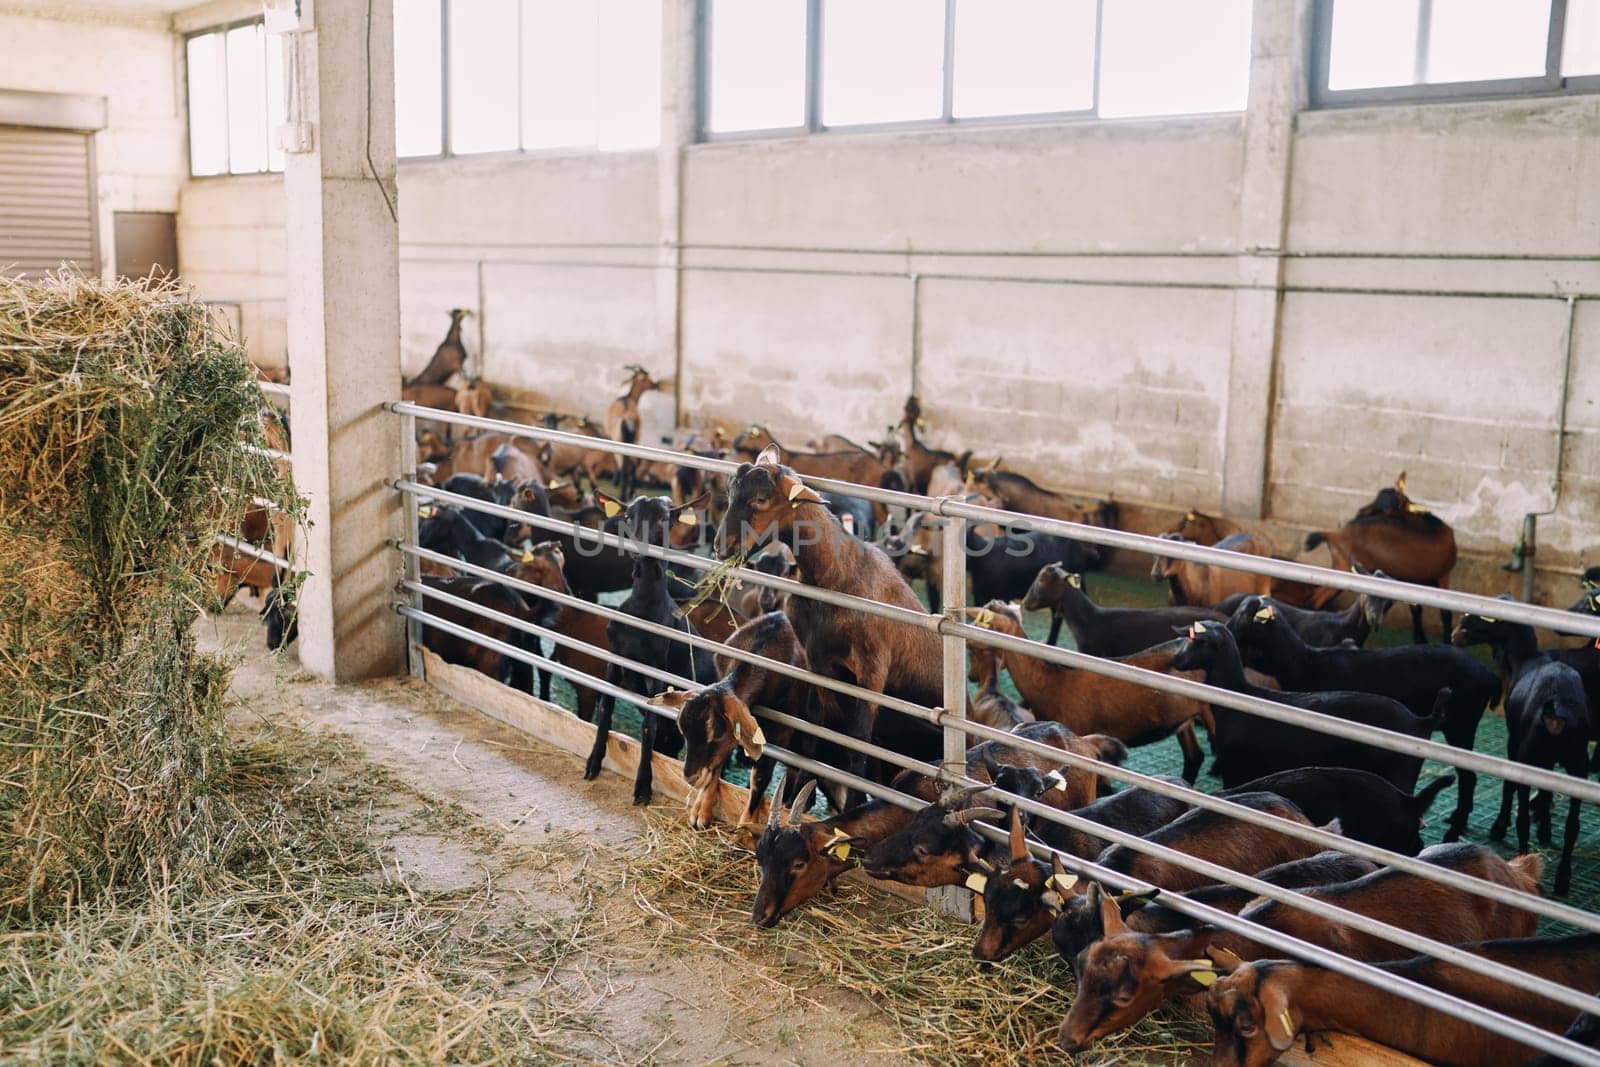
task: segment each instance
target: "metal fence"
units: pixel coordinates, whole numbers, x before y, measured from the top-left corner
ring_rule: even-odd
[[[236,553],[258,559],[290,572],[296,567],[290,559],[276,554],[268,548],[252,544],[231,536],[219,535],[217,541]],[[262,446],[243,445],[243,450],[251,454],[258,455],[292,466],[294,456],[289,452]],[[290,386],[267,381],[258,381],[257,385],[269,397],[281,398],[286,407],[291,398]],[[256,506],[271,511],[283,510],[279,504],[265,498],[257,496],[250,501]],[[290,557],[295,555],[293,542],[286,547]]]
[[[974,736],[1166,796],[1329,849],[1356,856],[1585,930],[1600,933],[1600,913],[1500,886],[1322,829],[1293,822],[1196,790],[1029,740],[966,719],[968,642],[1127,681],[1150,688],[1580,799],[1600,803],[1600,784],[1547,770],[1000,633],[966,622],[965,524],[979,522],[1071,538],[1084,543],[1195,562],[1459,612],[1470,612],[1590,638],[1600,637],[1600,618],[1562,611],[970,504],[807,476],[800,479],[811,488],[943,517],[940,585],[945,609],[942,616],[915,611],[741,568],[739,580],[937,633],[943,640],[943,705],[927,707],[771,660],[428,550],[418,545],[418,507],[407,506],[407,539],[396,544],[406,567],[396,611],[407,620],[415,674],[425,625],[643,708],[647,698],[429,612],[432,599],[686,690],[704,685],[459,598],[421,582],[419,561],[428,560],[581,611],[746,662],[919,719],[943,731],[943,764],[926,763],[768,707],[753,708],[759,717],[953,785],[982,784],[965,776],[967,739]],[[1583,1011],[1600,1011],[1594,991],[1567,988],[1523,971],[1506,969],[1453,945],[1438,942],[1013,794],[992,789],[989,793],[1040,819],[1080,830],[1298,909]],[[1308,961],[1578,1063],[1600,1065],[1599,1053],[1508,1016],[1181,896],[1167,893],[1162,903],[1205,924],[1243,935],[1284,955]],[[738,463],[400,403],[391,404],[410,455],[417,418],[678,465],[731,475]],[[413,504],[421,498],[577,537],[580,543],[615,547],[669,561],[690,572],[717,569],[715,560],[422,485],[411,472],[392,483]],[[925,802],[770,743],[765,751],[784,764],[911,809]],[[1117,888],[1144,890],[1152,886],[1061,852],[1067,870]],[[1004,832],[975,822],[972,827],[999,841]],[[653,707],[648,712],[676,719],[672,709]],[[1048,859],[1051,850],[1034,841],[1034,853]]]

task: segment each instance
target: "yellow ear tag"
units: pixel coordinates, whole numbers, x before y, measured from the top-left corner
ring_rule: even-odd
[[[1198,520],[1198,513],[1192,510],[1186,513],[1185,522],[1194,522]]]
[[[692,511],[685,511],[679,515],[678,520],[679,523],[686,526],[695,526],[699,523],[696,514]]]
[[[554,491],[563,487],[564,483],[557,479],[551,479],[547,485],[547,491]]]
[[[1065,790],[1067,784],[1066,779],[1061,770],[1057,769],[1052,771],[1044,779],[1046,791],[1055,790]]]
[[[1425,513],[1427,510],[1425,506],[1412,503],[1408,503],[1407,510],[1409,513],[1418,514]]]
[[[973,620],[974,624],[980,628],[989,629],[994,621],[994,614],[990,609],[984,608],[978,611]]]
[[[607,518],[613,518],[622,513],[623,509],[619,503],[610,498],[604,498],[601,502],[603,512]]]
[[[761,727],[757,726],[752,734],[751,741],[754,745],[764,746],[767,742]]]
[[[967,888],[978,894],[984,893],[987,885],[987,876],[981,873],[973,873],[968,875],[964,884]]]
[[[1279,1020],[1286,1032],[1292,1036],[1296,1034],[1298,1029],[1293,1022],[1292,1017],[1286,1008],[1280,1014]]]
[[[1216,981],[1218,976],[1215,971],[1207,970],[1190,972],[1190,976],[1195,982],[1203,987],[1209,987]]]
[[[801,494],[805,492],[805,487],[802,483],[796,482],[791,487],[787,495],[788,500],[792,503],[797,503],[797,499]]]
[[[524,549],[520,558],[520,562],[525,565],[532,564],[535,560],[535,555],[530,549]]]
[[[1253,621],[1260,623],[1265,623],[1270,621],[1274,618],[1274,614],[1270,606],[1264,606],[1257,611],[1253,617]]]
[[[434,513],[434,508],[425,505],[418,507],[417,511],[419,518],[426,519],[431,518]]]
[[[1495,618],[1484,616],[1480,616],[1482,622],[1489,624],[1495,624],[1498,620]]]
[[[1068,575],[1067,582],[1071,587],[1081,589],[1083,582],[1082,577],[1078,574],[1074,573]]]
[[[833,830],[834,838],[825,848],[826,852],[841,862],[848,860],[851,852],[851,845],[848,839],[850,835],[835,826]]]
[[[1069,873],[1065,875],[1053,874],[1046,879],[1046,886],[1064,894],[1068,893],[1078,882],[1077,875]]]

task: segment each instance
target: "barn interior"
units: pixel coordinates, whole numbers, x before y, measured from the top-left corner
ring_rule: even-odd
[[[1473,844],[1529,922],[1472,936],[1414,931],[1444,946],[1522,935],[1574,940],[1600,933],[1600,752],[1600,259],[1600,0],[122,0],[0,0],[0,276],[48,286],[72,275],[192,303],[259,375],[269,434],[247,447],[289,475],[303,500],[223,535],[198,641],[235,659],[227,728],[282,757],[333,811],[379,790],[381,811],[337,847],[378,857],[380,882],[472,915],[497,951],[445,963],[438,945],[404,947],[434,961],[405,1003],[450,1005],[441,1022],[383,1029],[357,996],[343,1047],[328,1019],[280,1039],[280,1062],[313,1062],[325,1041],[347,1062],[739,1062],[755,1059],[1026,1063],[1067,1048],[1088,1063],[1228,1060],[1204,1008],[1210,983],[1239,980],[1214,956],[1209,979],[1120,1033],[1067,1034],[1082,987],[1047,936],[979,972],[971,924],[993,922],[982,872],[941,884],[846,874],[832,891],[760,929],[758,842],[806,816],[837,819],[909,766],[935,769],[918,806],[973,778],[961,719],[1003,702],[1116,744],[1060,766],[1111,765],[1107,786],[1215,796],[1257,776],[1225,772],[1219,738],[1285,691],[1395,693],[1429,646],[1458,697],[1474,668],[1497,681],[1464,728],[1362,718],[1416,762],[1398,788],[1441,798],[1419,811],[1420,848]],[[697,690],[735,668],[628,643],[623,617],[692,622],[716,646],[768,611],[729,606],[737,576],[717,530],[738,526],[736,482],[782,461],[788,513],[814,502],[899,578],[833,590],[862,599],[835,668],[795,607],[796,667],[927,710],[927,747],[859,763],[848,740],[894,748],[867,716],[828,712],[830,696],[757,709],[706,785],[660,747],[679,728],[644,702],[678,680]],[[1283,682],[1292,669],[1239,635],[1306,610],[1349,612],[1352,664],[1204,718],[1205,766],[1192,770],[1197,725],[1084,729],[1067,676],[1102,678],[1093,651],[1037,590],[1050,561],[1101,609],[1194,610],[1161,623],[1191,658],[1224,623],[1251,666]],[[1594,1002],[1600,951],[1536,1011],[1462,982],[1415,1009],[1462,1026],[1462,1001],[1504,1010],[1510,1028],[1471,1029],[1460,1061],[1386,1031],[1296,1014],[1285,1062],[1529,1062]],[[37,1003],[0,1034],[0,1057],[176,1063],[200,1047],[230,1063],[273,1045],[264,1019],[218,1029],[205,997],[236,964],[223,952],[183,998],[139,1000],[139,1031],[96,1026],[85,1058]],[[591,583],[585,529],[636,534],[645,497],[683,528]],[[926,638],[923,689],[867,676],[894,625]],[[695,590],[658,617],[631,608],[662,552]],[[1008,570],[962,540],[988,521],[1035,553]],[[439,534],[442,512],[493,533],[504,567]],[[1438,890],[1405,848],[1363,840],[1370,861]],[[743,579],[747,596],[831,587],[800,570]],[[961,803],[1034,815],[1034,855],[1050,874],[1038,813],[992,792]],[[978,816],[1001,860],[1022,863],[1005,821]],[[1415,539],[1395,555],[1359,539],[1377,524]],[[644,672],[613,674],[595,646],[646,660]],[[542,965],[507,964],[530,923]],[[828,885],[878,842],[864,833],[829,874]],[[1556,666],[1516,653],[1523,624]],[[1402,569],[1448,534],[1447,561]],[[1303,821],[1319,845],[1351,828]],[[822,746],[781,739],[800,718]],[[785,816],[805,774],[818,794]],[[1574,699],[1516,696],[1536,682]],[[838,951],[794,962],[825,937]]]

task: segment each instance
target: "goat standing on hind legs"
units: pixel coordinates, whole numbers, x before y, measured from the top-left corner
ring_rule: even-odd
[[[777,447],[768,446],[753,463],[742,463],[729,483],[729,504],[716,538],[716,552],[723,558],[750,553],[774,539],[790,546],[805,584],[923,613],[922,604],[883,550],[848,535],[817,493],[803,485],[793,470],[779,464]],[[812,670],[835,679],[932,707],[942,700],[942,649],[940,636],[930,631],[797,596],[790,598],[789,614]],[[880,719],[878,705],[820,689],[816,694],[822,722],[860,740],[871,740],[905,754],[939,758],[941,735],[921,722],[893,712]],[[860,776],[866,772],[867,756],[853,752],[848,755],[848,770]]]
[[[462,321],[473,313],[467,309],[455,308],[449,311],[451,322],[445,338],[437,347],[430,361],[422,372],[403,384],[407,388],[422,386],[442,386],[455,374],[461,372],[465,364],[467,354],[461,339]]]
[[[1405,495],[1405,475],[1402,471],[1394,487],[1381,490],[1369,504],[1359,509],[1355,517],[1337,530],[1311,532],[1304,541],[1307,551],[1327,543],[1335,569],[1349,571],[1353,562],[1371,570],[1381,570],[1395,579],[1446,589],[1458,553],[1451,527]],[[1423,606],[1411,604],[1414,643],[1427,643],[1422,622]],[[1443,640],[1449,641],[1453,630],[1452,612],[1440,608]]]
[[[623,384],[624,392],[612,400],[608,406],[605,418],[606,436],[615,441],[631,444],[638,444],[641,422],[639,403],[644,393],[661,388],[661,383],[640,365],[628,365],[630,376]],[[619,493],[625,499],[633,494],[638,462],[633,456],[623,456],[621,462],[619,481]]]

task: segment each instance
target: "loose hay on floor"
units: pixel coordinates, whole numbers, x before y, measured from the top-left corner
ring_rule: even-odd
[[[748,922],[757,878],[752,855],[733,830],[692,831],[674,814],[651,812],[647,834],[648,848],[630,863],[630,888],[645,926],[663,949],[691,945],[711,947],[774,966],[785,988],[750,990],[751,997],[777,1009],[837,987],[863,997],[894,1024],[904,1043],[878,1050],[932,1063],[1032,1064],[1062,1057],[1055,1038],[1073,992],[1070,974],[1046,939],[994,966],[983,966],[970,955],[976,927],[850,881],[785,917],[775,929],[758,929]],[[1210,1043],[1210,1027],[1201,1019],[1163,1010],[1127,1032],[1098,1043],[1084,1063],[1178,1063]]]
[[[582,1061],[571,1038],[591,1031],[580,998],[562,996],[552,976],[580,949],[585,932],[572,922],[506,921],[483,886],[442,892],[423,890],[384,868],[369,844],[369,821],[378,796],[371,767],[355,765],[335,739],[275,728],[230,747],[227,771],[216,781],[217,865],[200,878],[150,898],[128,889],[111,891],[53,923],[0,936],[0,1061],[222,1067],[270,1062],[349,1065],[469,1063],[516,1064]]]

